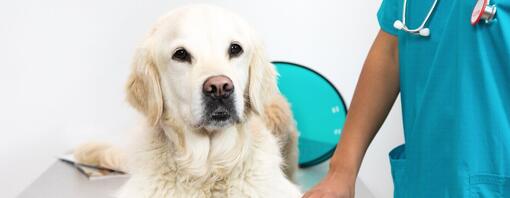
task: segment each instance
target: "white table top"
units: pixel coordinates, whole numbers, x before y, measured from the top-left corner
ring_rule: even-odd
[[[20,198],[44,198],[48,197],[55,198],[111,198],[119,187],[126,181],[127,177],[119,178],[114,178],[95,180],[89,180],[72,165],[61,161],[56,162],[18,196]],[[317,166],[305,169],[300,169],[297,174],[296,177],[303,190],[308,189],[316,183],[323,177],[327,170],[327,163],[324,163]],[[374,198],[362,181],[358,180],[356,187],[356,198]]]

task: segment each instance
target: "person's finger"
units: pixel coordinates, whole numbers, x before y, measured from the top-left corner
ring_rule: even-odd
[[[323,193],[319,191],[311,191],[307,193],[302,197],[305,198],[321,198],[323,197]]]

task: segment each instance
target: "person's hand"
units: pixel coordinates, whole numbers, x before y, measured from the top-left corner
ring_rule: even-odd
[[[303,198],[354,198],[355,186],[355,181],[351,181],[351,179],[345,179],[345,177],[337,173],[332,172],[327,174],[327,175],[320,183],[304,194]]]

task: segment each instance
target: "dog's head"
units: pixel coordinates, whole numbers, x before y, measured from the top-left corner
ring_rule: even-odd
[[[220,8],[209,6],[202,5],[184,7],[173,11],[160,19],[137,50],[133,65],[133,70],[127,86],[128,102],[143,113],[152,124],[159,124],[163,117],[178,120],[190,126],[197,128],[203,128],[210,131],[227,127],[242,121],[248,112],[263,113],[266,105],[278,90],[276,86],[276,72],[273,66],[266,57],[260,41],[249,26],[237,16]]]

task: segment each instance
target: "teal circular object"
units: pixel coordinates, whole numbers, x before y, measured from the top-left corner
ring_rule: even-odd
[[[299,163],[300,167],[307,167],[315,165],[327,160],[332,156],[340,137],[344,124],[346,118],[347,110],[345,103],[341,95],[331,82],[317,72],[307,67],[293,63],[276,61],[278,62],[273,62],[279,74],[278,82],[278,86],[281,92],[287,99],[290,104],[299,133],[298,148],[299,146]]]

